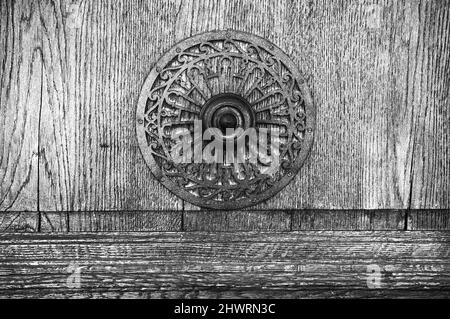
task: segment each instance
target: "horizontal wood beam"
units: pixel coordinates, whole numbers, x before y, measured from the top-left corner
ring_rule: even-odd
[[[310,230],[450,230],[450,209],[396,210],[324,210],[311,209],[307,210],[264,210],[218,211],[193,210],[179,211],[139,211],[87,211],[65,212],[0,212],[0,232],[96,232],[171,231],[283,231]]]
[[[402,297],[450,297],[450,232],[402,231],[300,231],[296,232],[225,232],[219,233],[197,232],[95,233],[71,234],[0,234],[0,297],[177,297],[181,298],[200,297],[237,297],[250,298],[265,297],[371,297],[383,296]]]

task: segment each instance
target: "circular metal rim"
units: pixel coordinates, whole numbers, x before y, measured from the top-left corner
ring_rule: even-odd
[[[194,205],[205,208],[221,210],[227,210],[244,208],[261,203],[272,197],[286,187],[289,183],[297,174],[305,162],[311,150],[314,139],[314,135],[316,124],[316,111],[313,99],[305,79],[289,56],[277,46],[266,39],[250,33],[234,30],[221,30],[201,33],[189,38],[182,40],[170,48],[156,63],[145,80],[141,90],[136,109],[136,133],[139,147],[146,163],[149,167],[154,177],[172,193],[182,199]],[[261,46],[268,51],[279,57],[293,74],[294,78],[299,79],[299,85],[305,105],[307,123],[305,131],[305,137],[300,152],[287,173],[272,187],[261,193],[250,198],[234,201],[219,202],[212,200],[205,200],[196,196],[181,188],[174,182],[164,176],[160,168],[156,163],[148,147],[145,132],[143,116],[147,98],[151,90],[151,86],[161,70],[179,51],[197,44],[201,40],[218,40],[226,38],[230,38],[254,43]]]

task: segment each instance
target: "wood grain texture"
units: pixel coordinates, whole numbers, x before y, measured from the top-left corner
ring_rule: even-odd
[[[90,232],[126,232],[179,231],[197,232],[202,231],[217,232],[252,231],[275,232],[297,230],[406,230],[406,215],[408,214],[408,229],[444,230],[448,229],[447,220],[448,210],[431,211],[381,210],[368,211],[354,210],[341,211],[315,210],[227,211],[191,211],[187,212],[162,210],[164,211],[121,211],[45,212],[5,212],[0,215],[0,232],[41,232],[45,233]]]
[[[42,59],[41,48],[41,33],[38,1],[5,1],[0,2],[0,35],[0,79],[1,83],[0,100],[0,211],[9,210],[19,211],[24,210],[36,210],[38,194],[38,153],[39,113],[41,98]]]
[[[184,221],[183,231],[274,231],[307,230],[402,230],[406,229],[406,218],[407,210],[297,210],[272,210],[268,211],[260,210],[226,211],[220,211],[202,210],[200,211],[185,211],[183,219]]]
[[[72,212],[68,213],[69,224],[68,231],[73,232],[112,232],[119,231],[123,232],[130,231],[181,231],[181,211],[144,211],[110,212],[106,211],[104,212]]]
[[[292,230],[406,230],[406,210],[302,210],[302,211],[292,211]]]
[[[218,232],[245,231],[270,231],[275,232],[297,230],[406,230],[406,215],[408,214],[410,223],[418,223],[417,219],[422,218],[421,225],[418,229],[439,230],[446,229],[446,210],[439,211],[439,216],[431,215],[425,209],[423,218],[420,211],[409,212],[405,210],[376,210],[372,211],[352,210],[343,211],[325,210],[296,210],[250,211],[191,211],[182,213],[181,211],[129,211],[41,212],[12,213],[0,215],[0,231],[10,232],[19,231],[36,231],[49,233],[68,232],[120,232],[163,231],[203,231]],[[416,226],[407,228],[414,230]]]
[[[186,209],[196,208],[179,200],[155,181],[141,157],[134,130],[134,110],[140,87],[155,61],[177,41],[201,32],[228,28],[246,31],[268,38],[288,53],[307,77],[317,105],[317,123],[316,138],[310,158],[294,182],[274,198],[255,208],[262,209],[309,209],[448,208],[449,204],[450,161],[448,157],[449,130],[449,62],[449,1],[355,1],[339,3],[329,1],[291,2],[279,0],[249,1],[177,1],[145,3],[137,0],[114,4],[107,0],[97,2],[60,0],[55,2],[2,2],[2,29],[8,34],[2,41],[2,115],[1,209],[36,209],[37,201],[34,195],[38,192],[39,209],[44,211]]]
[[[295,2],[273,1],[228,3],[215,12],[216,7],[205,5],[186,6],[186,10],[193,12],[185,15],[195,34],[208,28],[203,19],[195,18],[203,14],[213,17],[213,27],[238,29],[255,33],[269,39],[286,51],[310,79],[309,83],[315,97],[317,108],[317,122],[316,139],[310,159],[295,181],[276,197],[257,207],[262,209],[279,208],[398,208],[407,207],[409,198],[411,154],[410,135],[404,124],[410,124],[411,107],[405,103],[407,91],[406,78],[407,74],[406,57],[408,51],[402,46],[401,29],[408,17],[403,17],[405,2],[393,2],[376,4],[361,2],[338,3],[334,2]]]
[[[288,190],[279,196],[280,205],[303,205],[307,207],[342,208],[405,208],[410,206],[411,196],[421,200],[421,196],[409,194],[414,176],[420,173],[419,167],[411,163],[420,159],[415,146],[417,142],[416,133],[419,114],[425,110],[438,109],[444,116],[438,118],[436,141],[446,141],[449,132],[445,130],[445,113],[448,108],[448,99],[442,97],[449,89],[439,83],[449,83],[442,70],[448,70],[448,24],[450,20],[447,1],[373,1],[326,4],[322,7],[302,3],[288,12],[294,17],[301,17],[301,23],[292,23],[292,32],[286,34],[294,43],[302,43],[306,51],[300,61],[309,66],[318,108],[318,123],[315,147],[304,173]],[[448,160],[443,165],[448,147],[435,142],[433,151],[437,160],[435,173],[430,175],[442,181],[448,181]],[[441,73],[439,79],[432,84],[440,90],[437,94],[417,102],[414,97],[425,95],[428,88],[417,84],[424,78],[428,78],[437,72]],[[435,46],[441,59],[433,65],[425,65],[420,54],[422,49]],[[442,33],[432,38],[424,36],[429,28]],[[289,49],[301,56],[300,45],[294,45]],[[448,192],[449,186],[441,186],[441,194]],[[295,202],[289,197],[298,193]],[[441,18],[432,18],[433,14]]]
[[[142,83],[160,54],[175,42],[172,21],[178,8],[174,2],[145,2],[80,1],[76,2],[58,1],[41,1],[41,17],[44,29],[43,38],[44,76],[41,133],[40,182],[40,209],[44,211],[103,210],[121,210],[176,209],[181,208],[181,202],[155,180],[143,160],[135,137],[135,108]]]
[[[39,232],[47,233],[54,232],[56,233],[61,232],[67,232],[69,228],[69,213],[65,211],[59,212],[39,212]]]
[[[408,97],[413,107],[413,134],[414,138],[413,173],[411,196],[411,208],[450,208],[450,79],[450,1],[430,1],[421,3],[418,18],[420,22],[417,31],[417,45],[413,49],[412,61],[414,66],[408,79],[408,85],[411,89]]]
[[[131,232],[137,231],[260,231],[335,230],[450,230],[450,210],[445,209],[423,210],[285,210],[263,211],[194,211],[184,212],[184,218],[181,211],[131,211],[73,212],[12,212],[0,214],[0,232],[82,232],[105,231]]]
[[[277,290],[271,289],[225,289],[221,288],[205,290],[181,289],[173,290],[167,289],[159,291],[144,290],[136,291],[124,291],[120,289],[108,289],[108,291],[91,289],[88,290],[84,289],[58,290],[45,288],[46,289],[22,289],[8,290],[8,295],[0,297],[5,299],[22,298],[54,298],[61,299],[65,298],[82,299],[90,298],[95,299],[164,299],[168,298],[185,299],[251,299],[278,299],[285,298],[290,299],[347,298],[372,298],[381,299],[385,298],[418,299],[428,298],[433,299],[449,299],[448,293],[439,289],[388,289],[331,289],[286,290],[282,289]]]
[[[410,212],[408,220],[408,230],[450,230],[450,209],[437,209],[435,210],[415,210]]]
[[[234,29],[248,31],[267,38],[285,50],[309,79],[317,107],[317,125],[315,141],[310,158],[295,180],[274,198],[255,207],[263,210],[275,208],[287,209],[298,208],[353,209],[409,208],[413,200],[413,208],[426,208],[429,204],[447,206],[449,188],[448,131],[448,49],[449,1],[372,1],[326,2],[244,1],[211,2],[206,0],[198,2],[185,1],[180,10],[180,19],[191,28],[186,36],[213,29]],[[414,147],[420,141],[418,131],[429,140],[425,149]],[[417,127],[426,115],[435,125]],[[426,158],[427,164],[424,169],[431,173],[423,177],[422,158]],[[431,185],[433,178],[439,181],[431,188],[423,187],[423,181]],[[191,204],[185,204],[186,209],[196,209]],[[425,50],[430,54],[430,58],[419,52]],[[415,192],[411,194],[413,179]],[[425,86],[422,79],[429,79]]]
[[[406,82],[409,68],[408,61],[409,47],[404,38],[410,32],[409,27],[418,23],[414,16],[405,15],[409,1],[352,1],[348,2],[320,2],[315,3],[293,2],[288,5],[286,21],[291,21],[281,43],[289,44],[286,49],[311,76],[310,81],[317,107],[317,120],[316,137],[310,160],[294,182],[280,195],[268,204],[280,207],[333,208],[361,208],[366,209],[389,208],[407,208],[409,201],[412,147],[411,138],[411,106],[406,101],[408,90]],[[418,11],[413,3],[411,11]]]
[[[121,233],[101,234],[97,233],[48,235],[42,234],[0,235],[0,294],[2,298],[15,296],[64,297],[179,297],[185,298],[210,297],[318,297],[381,296],[385,294],[392,296],[429,296],[450,297],[449,259],[450,251],[449,232],[421,232],[375,231],[371,232],[303,231],[304,232],[273,233],[238,232],[230,233]],[[68,287],[69,265],[80,268],[80,288]],[[380,278],[379,286],[370,286],[373,267],[378,267]]]
[[[259,210],[253,211],[220,211],[206,210],[194,211],[185,211],[183,214],[183,230],[186,231],[290,231],[291,223],[291,214],[287,211],[263,211]]]
[[[311,1],[255,0],[87,1],[13,1],[0,1],[0,212],[0,228],[0,297],[191,298],[408,297],[450,297],[450,158],[449,154],[450,136],[450,1],[424,0]],[[193,35],[216,29],[237,29],[265,37],[284,49],[308,79],[317,107],[316,139],[310,157],[295,180],[273,199],[247,210],[223,212],[203,211],[178,199],[154,180],[141,155],[135,136],[135,107],[142,83],[157,59],[176,42]],[[80,288],[67,285],[74,268],[81,267]],[[373,267],[380,269],[380,286],[369,288]]]
[[[161,231],[181,231],[182,221],[182,215],[180,211],[126,211],[122,212],[112,211],[101,211],[99,212],[89,211],[87,212],[41,212],[41,218],[40,231],[49,233],[68,232],[138,232]]]
[[[35,232],[39,231],[39,212],[22,212],[12,211],[10,212],[4,212],[0,213],[0,233],[14,233],[31,232]]]

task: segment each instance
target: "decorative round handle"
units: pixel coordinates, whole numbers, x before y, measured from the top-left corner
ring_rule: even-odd
[[[143,86],[137,107],[136,118],[138,142],[146,162],[157,179],[171,191],[186,201],[199,206],[218,209],[234,209],[246,207],[268,199],[284,188],[300,169],[311,149],[315,124],[315,108],[306,81],[290,58],[280,49],[265,39],[247,33],[235,31],[219,31],[205,33],[183,40],[164,54],[151,71]]]

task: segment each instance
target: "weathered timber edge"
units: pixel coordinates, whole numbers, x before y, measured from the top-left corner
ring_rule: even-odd
[[[450,297],[450,232],[433,231],[297,231],[289,232],[139,232],[46,234],[42,233],[0,234],[0,298],[20,297],[58,298],[79,297],[192,298],[242,298],[378,297]],[[73,280],[78,270],[80,281]]]

